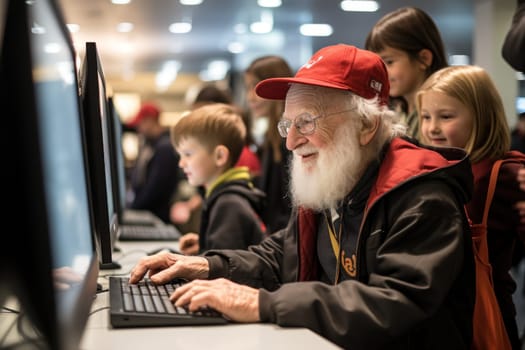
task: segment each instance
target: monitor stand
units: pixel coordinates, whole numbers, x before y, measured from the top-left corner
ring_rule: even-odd
[[[116,262],[113,262],[109,263],[100,263],[99,265],[99,269],[102,270],[112,270],[121,269],[122,266],[118,263]]]

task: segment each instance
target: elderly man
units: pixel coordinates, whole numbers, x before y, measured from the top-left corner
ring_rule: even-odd
[[[208,251],[203,256],[193,257],[164,253],[142,259],[131,272],[130,283],[136,283],[147,274],[154,283],[164,283],[177,276],[193,280],[174,292],[171,298],[177,305],[187,305],[192,311],[207,304],[237,322],[269,322],[284,326],[307,327],[342,347],[352,349],[470,349],[474,295],[474,269],[470,233],[462,205],[471,197],[472,177],[469,163],[462,150],[445,148],[439,151],[421,147],[402,137],[405,129],[387,107],[389,88],[387,73],[382,60],[375,54],[352,46],[340,44],[321,49],[291,78],[273,78],[261,81],[255,90],[261,97],[286,100],[285,112],[278,128],[293,154],[290,190],[294,205],[294,211],[288,226],[247,251]]]

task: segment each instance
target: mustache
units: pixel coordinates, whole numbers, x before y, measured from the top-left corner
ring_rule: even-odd
[[[305,145],[293,150],[293,155],[296,156],[302,156],[318,152],[318,149],[315,147],[307,145]]]

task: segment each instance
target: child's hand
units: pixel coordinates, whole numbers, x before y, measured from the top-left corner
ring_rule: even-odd
[[[525,190],[525,168],[521,168],[520,170],[519,168],[517,179],[520,185],[520,188],[523,190]]]
[[[183,254],[188,255],[194,255],[198,254],[199,250],[199,238],[198,234],[194,233],[187,233],[182,236],[179,241],[179,249]]]
[[[176,202],[171,206],[170,213],[170,217],[172,222],[178,224],[183,224],[187,222],[190,218],[191,214],[191,210],[190,206],[188,202]]]

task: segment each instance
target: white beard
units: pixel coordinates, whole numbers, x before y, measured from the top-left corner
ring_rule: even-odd
[[[333,142],[329,147],[319,150],[317,161],[313,164],[304,165],[299,156],[294,153],[291,166],[291,194],[294,205],[308,208],[318,211],[337,207],[342,199],[353,189],[358,180],[358,176],[363,172],[364,149],[360,146],[355,128],[355,123],[348,122],[336,131]],[[305,146],[301,151],[304,155],[306,149],[313,150],[310,146]]]

